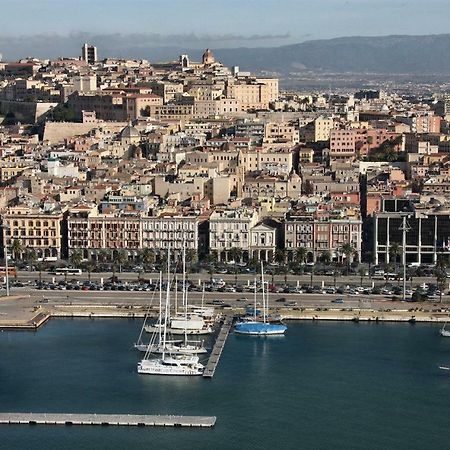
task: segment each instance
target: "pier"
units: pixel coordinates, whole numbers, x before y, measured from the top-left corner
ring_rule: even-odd
[[[204,370],[203,375],[204,378],[211,378],[213,377],[224,347],[231,328],[234,320],[234,316],[228,314],[225,318],[216,340],[216,341],[212,350],[207,364]]]
[[[174,427],[214,427],[217,418],[213,416],[189,416],[167,415],[141,415],[119,414],[81,414],[59,413],[0,413],[0,424],[50,425],[67,425],[65,426],[78,425],[109,426],[135,426],[142,427],[151,426]]]

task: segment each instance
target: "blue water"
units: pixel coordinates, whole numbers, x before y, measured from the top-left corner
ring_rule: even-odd
[[[214,415],[218,418],[214,429],[61,427],[53,426],[0,426],[0,449],[7,449],[286,449],[426,449],[450,447],[450,376],[436,368],[440,364],[450,364],[450,339],[440,338],[437,325],[326,323],[290,323],[286,336],[265,338],[230,335],[214,379],[157,377],[138,375],[135,370],[138,355],[131,347],[139,331],[140,322],[131,320],[52,320],[38,332],[0,332],[0,410],[36,412],[85,412]]]

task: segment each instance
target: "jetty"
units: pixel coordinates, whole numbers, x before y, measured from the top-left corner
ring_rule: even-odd
[[[135,426],[142,427],[151,426],[174,427],[214,427],[217,418],[213,416],[190,416],[168,415],[142,415],[120,414],[99,414],[43,413],[0,413],[0,424],[52,425],[66,425],[64,426],[79,425],[108,426]]]
[[[223,323],[218,335],[206,366],[203,373],[203,378],[211,378],[213,377],[224,347],[227,339],[234,320],[234,315],[226,315]]]

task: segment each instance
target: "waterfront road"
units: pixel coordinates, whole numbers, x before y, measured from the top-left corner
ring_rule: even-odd
[[[159,293],[149,291],[93,291],[39,290],[27,288],[17,288],[12,292],[21,300],[10,300],[6,297],[0,297],[0,315],[2,309],[2,305],[17,302],[31,306],[72,305],[99,305],[146,306],[157,307],[159,300]],[[433,302],[416,303],[397,301],[392,301],[391,296],[375,295],[303,294],[295,294],[273,293],[268,295],[270,308],[308,308],[312,307],[378,309],[408,309],[418,307],[441,307],[437,299]],[[188,298],[189,304],[200,306],[212,305],[214,301],[221,301],[233,308],[242,308],[253,305],[255,301],[253,293],[204,292],[188,292]],[[442,306],[446,307],[450,300],[450,296],[444,295]],[[261,294],[257,294],[256,303],[261,306]],[[178,305],[181,305],[181,293],[178,293]],[[342,299],[343,303],[333,303],[337,298]],[[175,303],[175,296],[172,292],[172,302]]]
[[[202,273],[189,274],[187,278],[195,284],[200,284],[205,282],[209,282],[211,278],[220,279],[227,283],[234,284],[236,280],[241,285],[252,283],[255,278],[260,279],[259,274],[212,274]],[[317,275],[313,275],[313,284],[321,286],[332,286],[361,285],[361,277],[358,275],[344,276],[340,276],[335,279],[333,276]],[[310,285],[311,281],[311,274],[297,275],[287,274],[286,279],[284,275],[266,275],[266,281],[280,286],[285,284],[285,279],[291,285]],[[159,273],[149,273],[123,272],[116,274],[120,281],[129,282],[137,282],[139,278],[154,282],[158,279]],[[371,278],[365,275],[362,280],[362,286],[372,287],[373,285],[382,286],[388,283],[391,285],[402,285],[402,281],[388,281],[378,278]],[[39,280],[39,272],[19,271],[16,280],[25,282]],[[407,287],[418,286],[424,283],[429,284],[436,284],[436,277],[416,277],[411,281],[407,281]],[[65,276],[51,274],[47,272],[41,272],[41,279],[45,281],[56,281],[65,280]],[[109,272],[103,273],[91,273],[91,281],[107,281],[113,275]],[[80,275],[68,275],[66,280],[74,280],[85,281],[89,278],[87,272]],[[181,280],[181,274],[178,274],[179,279]]]

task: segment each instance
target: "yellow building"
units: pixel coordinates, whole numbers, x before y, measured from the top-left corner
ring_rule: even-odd
[[[21,252],[12,256],[17,259],[22,258],[27,250],[35,250],[38,260],[45,260],[50,261],[60,259],[65,255],[66,249],[63,243],[63,235],[64,211],[58,210],[49,212],[45,212],[37,208],[32,208],[24,205],[7,208],[2,217],[3,221],[3,242],[10,252],[14,241],[18,241],[21,246]]]

